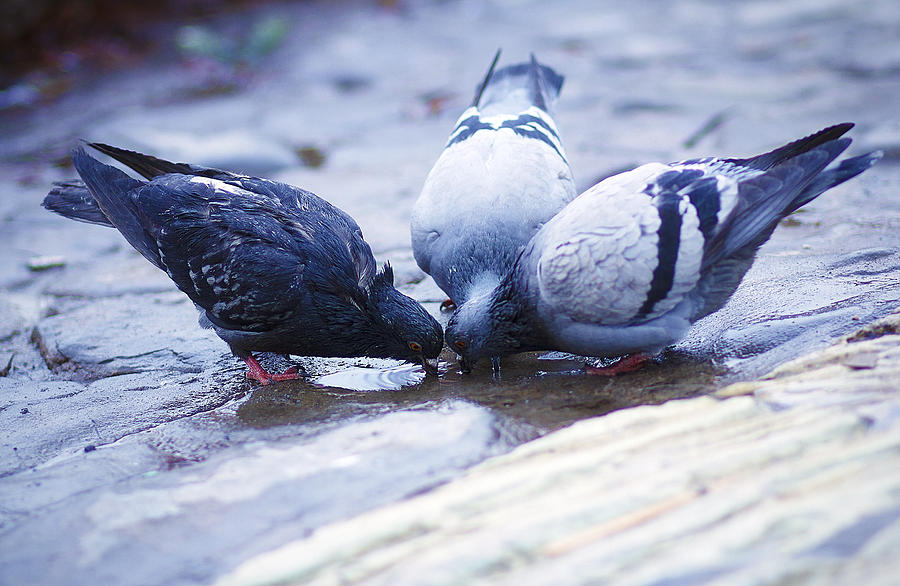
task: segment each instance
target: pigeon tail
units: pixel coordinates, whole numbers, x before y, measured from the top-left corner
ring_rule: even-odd
[[[478,107],[481,101],[482,96],[494,73],[498,61],[501,55],[502,49],[498,49],[481,83],[479,84],[470,107]]]
[[[149,180],[164,174],[181,174],[219,178],[232,175],[223,171],[185,163],[175,163],[145,154],[100,143],[89,143],[89,146],[125,165],[145,178]]]
[[[826,191],[862,173],[883,157],[883,151],[876,151],[843,160],[837,167],[823,171],[810,182],[793,201],[786,212],[791,213],[808,203]]]
[[[489,107],[501,112],[523,111],[533,106],[551,114],[550,109],[560,93],[565,78],[551,68],[540,64],[532,54],[529,62],[507,66],[495,71],[496,62],[500,54],[499,50],[482,83],[477,90],[472,105],[483,111]]]
[[[106,155],[131,169],[148,180],[167,174],[182,174],[220,179],[229,179],[236,176],[224,171],[185,163],[176,163],[141,153],[100,143],[87,143],[90,147]],[[114,227],[99,206],[89,190],[82,181],[72,180],[55,183],[41,205],[47,209],[70,219],[110,227]]]
[[[147,184],[128,175],[119,169],[103,163],[92,157],[86,152],[83,146],[78,146],[73,153],[73,164],[107,220],[120,231],[129,243],[154,265],[164,270],[156,243],[147,232],[127,195],[132,191],[140,188]]]
[[[821,130],[808,136],[794,141],[766,153],[745,159],[723,159],[734,164],[759,170],[766,171],[795,157],[814,149],[828,142],[839,138],[854,127],[854,123],[840,123]]]
[[[99,207],[96,201],[82,181],[76,180],[55,182],[41,205],[46,209],[70,219],[110,227],[114,227]]]
[[[762,174],[739,183],[738,203],[705,247],[702,271],[746,248],[756,248],[768,239],[780,220],[794,210],[818,196],[824,189],[810,189],[811,185],[829,184],[835,175],[825,174],[826,179],[821,184],[817,180],[824,168],[839,156],[850,145],[850,138],[839,138],[822,143],[810,150],[804,151],[778,163]],[[840,172],[841,165],[833,171]]]

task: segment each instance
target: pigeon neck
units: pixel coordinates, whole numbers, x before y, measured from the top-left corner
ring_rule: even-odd
[[[472,300],[489,297],[493,291],[497,288],[499,281],[495,275],[491,274],[485,273],[472,282],[467,299]]]
[[[489,304],[489,321],[497,344],[505,347],[508,353],[530,351],[545,349],[546,343],[542,327],[534,320],[535,310],[528,294],[528,288],[526,283],[513,284],[516,279],[506,279],[493,291]]]

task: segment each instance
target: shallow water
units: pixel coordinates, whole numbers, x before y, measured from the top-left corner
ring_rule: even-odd
[[[411,364],[399,364],[395,366],[379,368],[353,366],[330,374],[320,376],[311,381],[315,385],[327,388],[332,387],[354,391],[375,391],[396,390],[419,384],[426,378],[426,373],[422,367]]]

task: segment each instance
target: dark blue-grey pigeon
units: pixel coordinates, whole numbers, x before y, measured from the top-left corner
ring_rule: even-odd
[[[671,164],[649,163],[601,181],[576,198],[536,233],[499,285],[473,299],[452,316],[446,331],[447,344],[460,355],[464,370],[479,359],[526,351],[559,350],[583,356],[626,358],[600,373],[611,374],[628,370],[682,338],[693,322],[720,309],[734,292],[753,261],[760,246],[769,239],[780,220],[829,189],[865,171],[883,155],[879,151],[848,158],[828,167],[850,144],[850,138],[841,138],[854,124],[838,124],[764,154],[746,159],[704,158]]]
[[[116,167],[98,161],[81,146],[74,150],[73,163],[82,180],[57,183],[42,204],[48,209],[72,219],[114,227],[150,262],[167,273],[177,287],[193,301],[200,313],[200,324],[212,328],[249,367],[249,376],[262,383],[299,377],[293,368],[284,374],[269,374],[257,361],[251,352],[270,352],[285,355],[348,357],[387,357],[420,362],[430,372],[435,368],[426,360],[436,358],[444,344],[441,327],[420,304],[394,289],[392,269],[386,263],[381,272],[357,224],[349,215],[310,192],[280,182],[170,161],[98,143],[89,145],[125,165],[147,180],[137,180]]]
[[[500,55],[498,51],[470,106],[459,118],[442,153],[428,175],[413,209],[411,220],[412,247],[417,264],[429,274],[457,307],[464,305],[470,298],[491,291],[509,270],[522,248],[540,227],[576,196],[576,190],[552,111],[564,78],[535,59],[495,70]]]

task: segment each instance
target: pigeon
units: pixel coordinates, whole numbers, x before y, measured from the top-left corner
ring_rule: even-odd
[[[522,248],[540,227],[574,198],[577,192],[551,109],[562,87],[563,78],[549,67],[539,64],[533,54],[530,61],[494,70],[500,55],[498,51],[469,108],[462,113],[442,153],[428,175],[411,215],[411,239],[415,259],[422,270],[430,275],[450,299],[446,303],[460,307],[472,297],[491,291],[509,270]]]
[[[437,371],[427,360],[436,358],[444,345],[441,326],[423,307],[394,288],[392,267],[386,263],[380,271],[357,223],[349,215],[310,192],[280,182],[182,163],[175,163],[96,142],[90,146],[125,165],[147,180],[139,180],[89,155],[82,144],[73,151],[73,163],[82,180],[57,183],[44,200],[43,207],[71,219],[114,227],[150,262],[167,273],[177,287],[193,301],[200,314],[200,325],[212,328],[249,367],[248,376],[262,383],[299,378],[294,368],[283,374],[268,373],[251,352],[268,352],[286,355],[394,358],[420,362],[428,373]]]
[[[632,370],[684,336],[693,322],[722,308],[753,263],[757,250],[768,240],[781,219],[833,187],[865,171],[883,155],[878,151],[850,158],[826,169],[850,144],[850,138],[841,138],[854,124],[838,124],[751,159],[703,158],[670,164],[650,163],[602,180],[576,198],[535,234],[499,285],[468,302],[452,316],[446,329],[446,344],[459,355],[463,372],[481,358],[491,357],[496,372],[501,356],[525,351],[558,350],[578,355],[609,358],[624,357],[619,363],[592,372],[611,375]]]

